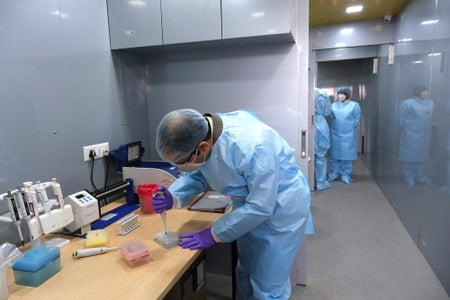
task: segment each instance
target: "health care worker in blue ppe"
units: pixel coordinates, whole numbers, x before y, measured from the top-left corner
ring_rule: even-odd
[[[446,180],[445,185],[439,188],[439,192],[448,196],[450,196],[450,98],[447,99],[446,110],[446,115],[447,117],[445,119],[447,124],[446,125],[447,132],[446,151],[447,157],[446,172],[447,176]]]
[[[403,177],[406,185],[411,187],[418,183],[426,185],[431,185],[432,181],[427,175],[428,161],[429,161],[432,130],[433,100],[428,99],[428,89],[424,86],[416,86],[413,90],[414,97],[402,101],[399,106],[399,123],[401,128],[401,132],[399,150],[399,160],[403,162]]]
[[[180,109],[171,112],[164,116],[157,129],[156,146],[158,153],[163,159],[175,165],[184,173],[167,190],[162,186],[158,187],[164,193],[154,196],[153,203],[156,212],[161,212],[167,209],[183,207],[195,196],[204,191],[208,185],[214,190],[232,197],[233,209],[215,222],[211,228],[207,228],[199,232],[180,234],[180,247],[192,249],[203,249],[219,243],[237,242],[238,260],[236,270],[236,299],[288,299],[291,293],[290,271],[304,236],[306,225],[311,229],[312,221],[310,210],[310,192],[308,184],[294,157],[294,151],[276,131],[259,120],[251,111],[242,110],[226,113],[208,113],[203,115],[196,110],[188,109]]]
[[[330,147],[330,132],[326,117],[330,116],[331,108],[331,102],[327,93],[321,89],[315,88],[315,152],[314,156],[315,161],[314,166],[315,170],[316,188],[318,191],[330,188],[330,184],[327,180],[327,158],[325,157]]]
[[[352,181],[350,176],[352,172],[352,161],[357,159],[356,133],[355,131],[359,123],[361,116],[361,111],[360,106],[357,102],[350,100],[351,94],[350,88],[345,86],[337,89],[337,96],[338,100],[332,104],[331,111],[331,140],[330,155],[331,159],[330,164],[330,171],[328,175],[328,181],[335,181],[340,174],[341,178],[341,181],[349,185]]]

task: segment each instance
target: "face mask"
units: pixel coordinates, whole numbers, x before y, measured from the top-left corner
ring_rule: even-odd
[[[192,172],[194,171],[204,164],[206,162],[201,162],[203,163],[185,163],[180,165],[176,165],[182,173],[183,172]]]
[[[205,161],[204,161],[200,163],[197,163],[187,162],[180,164],[174,164],[175,166],[179,168],[180,171],[185,172],[192,172],[197,169],[205,163]],[[195,157],[198,156],[198,147],[197,149],[193,160],[195,160]]]
[[[200,163],[195,163],[189,162],[190,160],[184,163],[180,164],[173,164],[177,167],[178,167],[181,172],[193,172],[204,164],[205,164],[206,160],[206,155],[204,158],[204,161]],[[213,132],[214,134],[212,120],[211,118],[211,132],[210,143],[212,146],[213,142]],[[198,155],[198,149],[197,147],[194,158],[195,157],[199,156]],[[196,160],[194,159],[196,158],[192,159],[192,160]]]
[[[346,96],[343,94],[338,94],[338,97],[337,97],[340,102],[341,100],[341,102],[345,100],[346,100]]]
[[[422,91],[424,92],[420,93],[420,98],[422,99],[426,99],[428,96],[428,91]]]

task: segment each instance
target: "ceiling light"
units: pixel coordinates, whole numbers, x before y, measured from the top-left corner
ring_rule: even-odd
[[[347,13],[349,14],[361,12],[363,8],[363,6],[361,5],[357,5],[355,6],[351,6],[347,7],[346,12]]]
[[[343,34],[348,34],[353,32],[353,28],[344,28],[340,30],[340,33]]]
[[[345,47],[347,44],[344,42],[338,42],[340,43],[336,43],[335,46],[336,47]]]
[[[146,6],[147,2],[146,4],[146,1],[142,0],[129,0],[128,3],[133,6],[138,7]]]
[[[50,11],[49,14],[55,16],[57,16],[63,18],[69,18],[69,15],[66,14],[61,12],[62,11],[56,10],[54,11]]]
[[[411,63],[416,64],[420,64],[424,62],[421,60],[416,60],[418,61],[414,61]]]
[[[421,25],[430,25],[438,23],[440,21],[437,19],[435,20],[427,20],[422,22]]]
[[[251,13],[251,16],[254,18],[262,17],[266,14],[263,12],[253,12],[255,13]]]

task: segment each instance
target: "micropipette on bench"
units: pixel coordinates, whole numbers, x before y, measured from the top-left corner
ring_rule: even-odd
[[[91,256],[105,253],[113,251],[118,249],[118,247],[110,247],[112,248],[104,247],[99,247],[95,248],[91,248],[83,249],[75,251],[72,253],[72,257],[78,259],[78,258]]]

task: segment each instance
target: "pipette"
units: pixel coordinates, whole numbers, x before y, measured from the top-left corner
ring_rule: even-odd
[[[18,204],[18,206],[22,212],[22,215],[29,216],[30,216],[30,213],[28,205],[25,199],[24,200],[25,195],[22,191],[22,190],[21,186],[18,186],[17,191],[14,192],[14,194],[16,201]]]
[[[118,247],[110,247],[112,248],[104,247],[99,247],[95,248],[91,248],[83,249],[75,251],[72,253],[72,257],[78,259],[78,258],[91,256],[105,253],[113,251],[118,249]]]
[[[6,200],[8,207],[10,211],[11,218],[13,222],[17,229],[22,245],[24,245],[24,241],[23,236],[20,225],[20,221],[21,221],[17,206],[15,199],[15,197],[11,194],[11,190],[8,189],[6,192],[7,192]]]
[[[25,187],[25,198],[27,199],[30,212],[31,216],[31,220],[29,222],[30,238],[32,246],[35,246],[41,244],[39,239],[43,234],[43,232],[39,218],[39,211],[38,207],[36,191],[32,187],[32,181],[28,181],[23,183]]]
[[[43,205],[45,213],[49,213],[51,210],[51,206],[46,192],[45,188],[41,182],[37,180],[36,185],[36,189],[39,196]]]
[[[174,246],[178,244],[179,240],[178,235],[171,231],[168,231],[167,228],[166,217],[167,211],[165,210],[161,212],[161,216],[163,221],[164,229],[164,231],[156,234],[155,233],[154,240],[162,245],[167,248],[173,247]],[[156,196],[163,193],[162,191],[158,191],[153,194],[153,196]]]
[[[30,182],[25,182],[23,183],[25,187],[25,197],[28,203],[29,210],[32,217],[38,217],[39,214],[38,209],[36,194],[37,193],[33,190],[32,192],[32,182],[28,181]]]
[[[165,209],[161,214],[162,220],[163,220],[164,230],[164,231],[167,236],[167,230],[166,215],[167,214]]]
[[[164,232],[167,236],[167,229],[166,216],[167,214],[165,209],[162,213],[161,211],[161,215],[163,222],[164,228]],[[153,196],[154,197],[158,195],[162,195],[163,193],[162,191],[158,191],[154,193]]]
[[[56,178],[52,178],[52,186],[54,193],[56,199],[61,209],[62,208],[64,207],[64,199],[62,193],[61,187],[59,183],[56,180]]]

